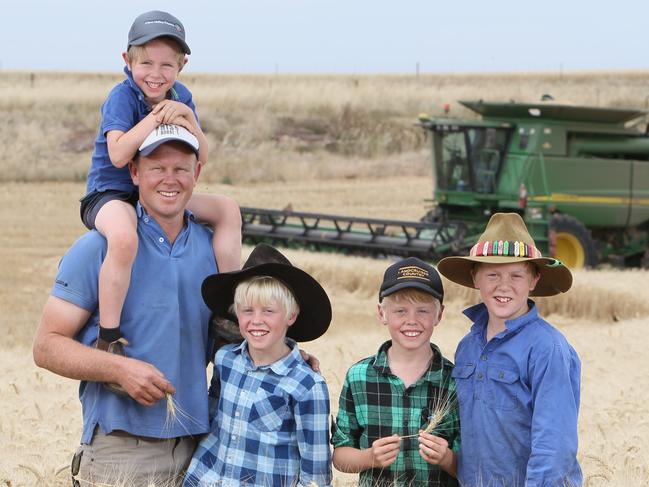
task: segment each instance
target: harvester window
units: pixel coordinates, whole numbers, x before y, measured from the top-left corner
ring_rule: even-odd
[[[485,193],[495,193],[501,164],[506,150],[510,135],[510,130],[506,129],[486,127],[459,127],[441,126],[434,130],[433,143],[438,188],[442,190],[457,191],[471,191]]]
[[[469,183],[469,170],[466,149],[466,142],[464,132],[452,132],[444,134],[443,145],[442,164],[438,166],[438,179],[440,186],[447,189],[463,191],[468,189]]]

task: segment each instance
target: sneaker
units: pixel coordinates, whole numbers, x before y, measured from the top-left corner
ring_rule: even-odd
[[[122,337],[117,340],[112,342],[108,342],[100,338],[97,339],[96,346],[97,349],[120,356],[126,357],[124,347],[130,343],[124,338]],[[113,383],[103,383],[105,388],[112,392],[122,396],[128,396],[128,394],[120,385]]]

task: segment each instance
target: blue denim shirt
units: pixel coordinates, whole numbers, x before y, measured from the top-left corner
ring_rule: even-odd
[[[127,78],[113,88],[101,108],[101,123],[96,137],[91,166],[87,178],[87,192],[111,190],[132,191],[134,187],[127,165],[119,169],[113,165],[109,158],[106,134],[112,130],[127,132],[149,114],[151,108],[145,99],[144,94],[135,82],[130,71],[125,66],[124,71]],[[168,98],[186,104],[191,108],[198,119],[191,92],[177,80],[168,94]]]
[[[208,350],[208,322],[210,313],[201,296],[201,285],[204,278],[217,271],[211,240],[211,232],[202,225],[193,222],[188,212],[185,226],[172,245],[156,221],[138,205],[138,249],[122,314],[121,331],[130,344],[125,349],[128,356],[150,363],[160,370],[175,387],[174,401],[183,414],[170,421],[167,417],[166,401],[162,400],[150,407],[142,406],[132,399],[123,397],[108,391],[99,382],[81,381],[79,392],[84,420],[82,443],[89,443],[96,424],[106,433],[116,430],[123,430],[135,435],[162,438],[171,438],[192,434],[204,434],[209,428],[206,365]],[[106,252],[106,239],[95,230],[83,235],[68,251],[62,259],[51,294],[91,312],[89,320],[74,338],[90,347],[97,338],[99,317],[98,308],[98,285],[99,271]]]
[[[562,334],[539,316],[534,301],[528,300],[529,310],[524,316],[505,322],[507,328],[487,342],[486,335],[488,312],[484,304],[473,306],[464,312],[474,323],[468,335],[463,338],[456,351],[453,375],[456,381],[457,394],[460,407],[461,449],[458,461],[458,478],[464,487],[503,485],[509,487],[582,486],[582,473],[576,458],[577,448],[577,422],[580,394],[580,361],[575,351]]]

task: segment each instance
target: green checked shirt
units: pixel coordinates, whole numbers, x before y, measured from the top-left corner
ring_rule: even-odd
[[[433,434],[445,438],[454,452],[458,452],[460,445],[459,416],[455,390],[455,383],[451,376],[453,364],[443,357],[438,347],[431,343],[434,356],[427,371],[407,389],[401,379],[391,373],[388,362],[387,351],[393,342],[387,341],[379,349],[377,354],[362,360],[352,366],[347,373],[340,396],[339,409],[333,430],[332,441],[334,448],[348,446],[360,449],[369,448],[375,440],[395,434],[402,436],[415,435],[427,426],[434,411],[445,403],[450,405],[440,424],[434,429]],[[419,439],[415,436],[401,440],[401,449],[395,462],[387,468],[366,470],[360,473],[359,486],[378,486],[385,485],[458,487],[457,480],[436,466],[426,463],[419,454]]]

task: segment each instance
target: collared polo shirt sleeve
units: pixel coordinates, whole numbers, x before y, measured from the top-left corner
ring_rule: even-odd
[[[104,258],[106,245],[105,240],[98,232],[94,231],[85,234],[77,240],[61,259],[53,287],[51,291],[51,295],[71,303],[92,313],[98,307],[98,289],[97,285],[100,268]]]
[[[531,357],[530,374],[532,389],[533,412],[531,426],[531,453],[528,461],[526,477],[526,487],[537,487],[562,483],[564,473],[573,470],[577,451],[577,424],[580,395],[580,362],[574,350],[568,345],[554,342]]]
[[[294,413],[297,433],[298,447],[300,454],[300,464],[299,485],[307,486],[313,483],[317,485],[330,485],[332,480],[331,469],[331,451],[329,445],[329,396],[327,386],[323,379],[315,383],[297,402]]]

